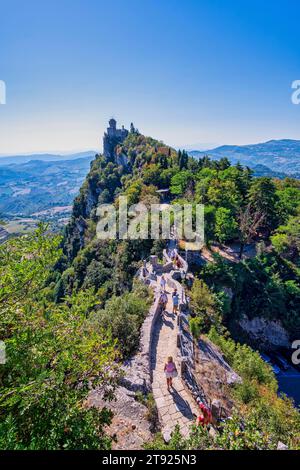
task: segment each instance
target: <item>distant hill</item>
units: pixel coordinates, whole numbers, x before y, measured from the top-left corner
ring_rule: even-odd
[[[225,145],[211,150],[203,151],[192,150],[188,153],[196,158],[201,158],[206,155],[215,160],[226,157],[234,164],[238,162],[255,169],[256,165],[264,165],[264,171],[271,170],[270,176],[274,176],[272,172],[278,173],[284,176],[285,175],[300,177],[300,140],[293,140],[286,139],[282,140],[273,140],[263,143],[243,146]]]
[[[0,156],[0,166],[14,164],[21,164],[26,163],[33,160],[44,161],[61,161],[76,160],[80,158],[89,158],[94,157],[97,152],[93,150],[82,152],[64,155],[54,154],[33,154],[27,155],[5,156]]]
[[[28,217],[37,212],[58,207],[71,205],[80,188],[84,179],[90,168],[90,164],[95,155],[94,154],[77,159],[71,158],[66,160],[58,159],[51,161],[32,160],[18,164],[11,164],[4,166],[0,166],[0,211],[1,217],[9,218],[20,217]]]
[[[267,166],[260,164],[253,166],[252,169],[254,172],[254,176],[257,177],[268,177],[282,179],[287,177],[290,176],[297,178],[297,174],[289,175],[285,173],[278,171],[274,171],[267,167]],[[298,177],[300,176],[299,174]]]

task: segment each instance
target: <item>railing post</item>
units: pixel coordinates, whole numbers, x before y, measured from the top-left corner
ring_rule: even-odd
[[[184,376],[187,370],[187,360],[186,358],[182,358],[181,363],[181,367],[180,371],[181,377],[185,377]]]

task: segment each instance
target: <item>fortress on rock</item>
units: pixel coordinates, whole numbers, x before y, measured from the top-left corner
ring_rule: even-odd
[[[103,141],[103,155],[108,159],[115,161],[117,164],[125,166],[128,164],[126,155],[121,154],[117,154],[115,150],[117,145],[122,144],[129,134],[129,131],[122,126],[121,130],[117,128],[117,121],[112,117],[109,121],[109,126],[104,134]],[[138,133],[138,131],[131,122],[130,129],[130,133]]]

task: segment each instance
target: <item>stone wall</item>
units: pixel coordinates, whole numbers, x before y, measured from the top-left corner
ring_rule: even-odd
[[[176,288],[180,296],[180,313],[178,317],[178,323],[179,331],[177,343],[178,353],[181,363],[181,377],[187,387],[190,391],[196,401],[199,403],[201,402],[208,406],[208,401],[203,391],[197,382],[194,375],[195,370],[194,363],[194,347],[193,338],[190,332],[189,325],[189,310],[184,289],[182,285],[177,279],[181,279],[181,273],[186,275],[188,271],[188,262],[178,254],[182,266],[181,270],[173,271],[172,280],[168,280],[168,284],[172,289]],[[167,250],[164,250],[164,257],[167,263],[172,262],[168,254]]]
[[[181,271],[186,274],[188,271],[188,264],[184,258],[178,253],[178,256],[180,261],[182,265],[182,268],[179,270],[177,271]],[[167,264],[171,264],[173,268],[173,262],[168,253],[168,250],[165,249],[163,252],[163,255],[165,260]]]
[[[157,298],[151,307],[148,315],[145,320],[141,329],[140,342],[139,350],[135,356],[129,360],[125,362],[123,367],[124,373],[124,377],[122,383],[127,389],[135,392],[139,391],[145,394],[149,393],[151,390],[151,384],[152,380],[151,373],[151,350],[152,340],[155,323],[161,311],[161,308],[159,304],[159,298]]]
[[[201,383],[201,377],[198,376],[195,365],[196,356],[201,348],[202,360],[209,364],[212,369],[216,368],[216,363],[222,371],[222,379],[225,383],[219,384],[228,386],[241,381],[241,378],[232,370],[216,347],[212,343],[201,341],[197,342],[196,349],[194,340],[190,330],[189,323],[190,312],[183,286],[175,278],[173,273],[172,287],[176,287],[181,296],[180,313],[178,317],[178,325],[179,331],[177,343],[181,365],[181,378],[198,404],[202,403],[213,411],[212,412],[215,424],[220,417],[222,411],[225,411],[225,416],[229,416],[228,410],[221,405],[224,405],[209,394],[209,389],[205,391]],[[186,274],[188,271],[188,264],[183,258],[179,256],[184,268]],[[206,347],[203,346],[205,343]]]
[[[178,346],[181,359],[181,376],[185,384],[190,391],[197,403],[203,403],[209,408],[209,401],[195,377],[195,355],[193,338],[189,328],[189,312],[186,305],[181,305],[181,311],[178,320],[179,331],[178,340]]]

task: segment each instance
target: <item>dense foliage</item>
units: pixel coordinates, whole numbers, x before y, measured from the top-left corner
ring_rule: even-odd
[[[209,333],[210,338],[221,348],[227,360],[243,379],[243,383],[234,388],[232,395],[237,411],[213,439],[203,428],[194,428],[186,441],[177,430],[167,448],[159,436],[147,448],[190,449],[218,448],[239,449],[274,448],[283,435],[290,448],[299,448],[299,416],[288,400],[277,397],[277,384],[271,371],[250,347],[238,345],[224,334],[224,325],[230,328],[242,315],[252,318],[256,316],[280,320],[291,335],[300,329],[299,219],[300,209],[300,182],[292,179],[254,178],[251,170],[240,165],[231,166],[227,158],[212,162],[207,156],[196,161],[184,151],[178,152],[162,143],[133,131],[115,151],[128,165],[118,165],[116,160],[97,155],[75,202],[71,219],[62,238],[51,235],[43,225],[32,235],[11,240],[0,247],[0,338],[6,342],[7,363],[0,366],[0,449],[108,449],[112,443],[105,433],[105,425],[111,422],[109,407],[99,410],[88,406],[88,391],[96,387],[110,400],[119,378],[119,362],[136,352],[141,326],[152,300],[149,290],[133,280],[142,260],[152,253],[161,255],[165,242],[149,240],[98,240],[96,234],[98,204],[111,203],[118,207],[120,195],[127,195],[129,204],[159,204],[162,189],[169,204],[205,204],[205,233],[207,246],[237,243],[240,255],[234,264],[217,255],[200,270],[190,293],[193,318],[190,325],[195,340],[203,333]],[[256,245],[256,255],[249,259],[242,257],[248,244]]]
[[[206,284],[202,280],[196,279],[193,284],[190,294],[190,305],[192,317],[190,321],[193,336],[199,336],[200,333],[208,332],[212,326],[220,327],[221,323],[221,313],[220,305],[216,296],[210,290]]]
[[[111,414],[106,408],[100,411],[86,406],[86,400],[90,389],[100,386],[110,399],[119,375],[117,362],[118,352],[109,332],[93,328],[86,318],[98,300],[91,291],[82,291],[67,298],[59,305],[47,300],[47,289],[44,288],[45,282],[51,271],[51,267],[60,254],[58,248],[59,238],[47,235],[43,226],[33,235],[10,241],[0,247],[0,332],[6,346],[6,364],[0,366],[0,449],[63,449],[110,448],[110,439],[104,434],[104,426],[111,420]]]
[[[267,253],[263,252],[256,257],[236,264],[228,264],[220,257],[216,257],[215,263],[208,264],[202,271],[202,276],[215,293],[222,293],[224,289],[229,289],[232,296],[228,301],[229,308],[224,313],[224,320],[228,325],[245,315],[250,319],[259,316],[271,320],[279,320],[291,335],[296,337],[300,328],[300,276],[299,269],[291,262],[275,253]]]
[[[152,300],[152,295],[145,286],[137,284],[131,292],[126,293],[122,296],[114,296],[106,302],[104,309],[99,310],[90,317],[91,323],[101,331],[103,328],[111,331],[113,337],[118,339],[120,349],[123,355],[127,357],[134,353],[139,341],[140,328],[149,310]]]
[[[283,440],[291,448],[300,449],[300,415],[287,398],[277,396],[277,383],[273,373],[271,367],[262,360],[258,353],[254,352],[249,346],[237,344],[231,339],[221,335],[213,328],[208,336],[214,343],[220,347],[227,361],[233,368],[243,379],[242,383],[236,385],[232,392],[239,410],[240,418],[236,417],[233,427],[237,427],[237,419],[240,423],[245,420],[248,427],[251,422],[252,429],[256,432],[252,436],[252,447],[259,448],[261,444],[263,448],[276,448],[278,442]],[[244,442],[239,442],[245,431],[243,427],[238,434],[237,442],[231,444],[232,438],[226,442],[228,447],[233,449],[236,444],[240,448],[244,448]]]

